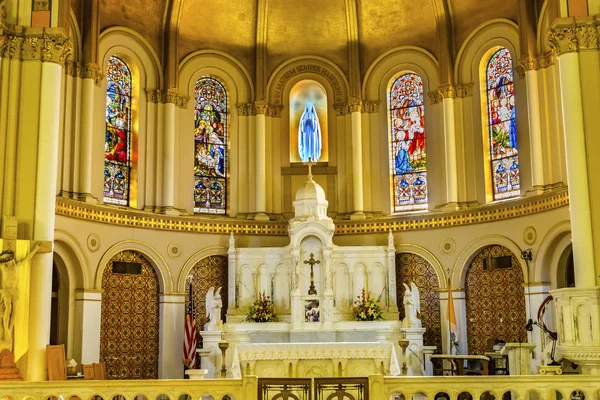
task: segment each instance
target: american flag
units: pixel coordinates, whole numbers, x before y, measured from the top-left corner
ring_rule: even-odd
[[[196,368],[196,354],[197,340],[196,336],[195,311],[192,284],[190,281],[189,290],[189,301],[185,317],[185,335],[183,347],[184,359],[184,364],[190,369]]]

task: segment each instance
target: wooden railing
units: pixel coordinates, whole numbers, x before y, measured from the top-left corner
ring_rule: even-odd
[[[600,376],[574,375],[550,376],[535,375],[527,376],[453,376],[431,377],[386,377],[379,375],[373,375],[368,378],[368,390],[366,398],[373,400],[425,400],[435,400],[439,399],[456,400],[600,400]],[[256,400],[258,396],[258,377],[248,376],[240,380],[230,379],[198,380],[148,380],[68,381],[0,383],[0,400],[45,400],[49,399],[70,400]],[[315,391],[311,389],[311,398],[316,400],[313,395]],[[315,389],[315,379],[310,386]]]

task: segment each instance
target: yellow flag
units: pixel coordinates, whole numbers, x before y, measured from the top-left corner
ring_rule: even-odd
[[[450,348],[451,354],[453,349],[455,349],[455,352],[458,353],[458,347],[457,345],[458,341],[456,320],[452,292],[452,285],[449,281],[448,297],[448,301],[447,316],[449,323],[449,330],[450,342],[451,346]]]

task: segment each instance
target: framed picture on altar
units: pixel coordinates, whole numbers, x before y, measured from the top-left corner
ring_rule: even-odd
[[[305,322],[319,322],[320,320],[320,315],[319,300],[305,300]]]

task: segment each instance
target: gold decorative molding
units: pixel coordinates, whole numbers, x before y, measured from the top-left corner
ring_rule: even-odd
[[[554,64],[554,57],[551,51],[538,56],[538,64],[539,68],[546,68],[549,66]]]
[[[24,61],[35,60],[39,60],[43,62],[51,62],[65,65],[66,60],[72,52],[72,42],[70,38],[66,36],[61,28],[45,28],[41,29],[20,27],[9,31],[0,30],[0,57]]]
[[[366,101],[364,102],[363,103],[363,111],[366,113],[379,113],[380,109],[380,101]]]
[[[264,102],[255,102],[253,107],[254,109],[254,115],[261,114],[267,114],[268,106],[268,104]]]
[[[362,112],[364,109],[363,102],[359,99],[352,99],[345,103],[334,104],[333,106],[336,113],[336,115],[343,115],[350,114],[354,112]]]
[[[48,0],[34,0],[33,5],[33,7],[32,11],[50,11],[50,1]]]
[[[93,63],[82,64],[77,62],[67,61],[65,64],[65,71],[67,75],[77,78],[86,79],[93,79],[96,86],[99,86],[105,76],[100,72],[100,68],[97,64]]]
[[[335,235],[375,233],[386,233],[390,231],[405,231],[442,228],[471,225],[515,218],[552,210],[567,206],[569,202],[567,190],[562,188],[549,195],[542,195],[523,199],[516,204],[507,204],[484,206],[477,209],[444,213],[430,213],[409,217],[399,216],[385,217],[363,221],[344,221],[336,222]],[[56,213],[63,216],[107,224],[139,228],[201,233],[229,234],[268,235],[284,236],[288,234],[288,222],[270,222],[258,224],[225,217],[215,220],[203,220],[197,217],[169,216],[139,211],[122,210],[104,206],[87,204],[64,198],[56,198]]]
[[[470,97],[473,95],[473,91],[474,83],[468,83],[456,86],[456,97],[461,98]]]
[[[254,108],[252,104],[253,103],[240,103],[238,104],[237,105],[237,109],[240,116],[247,116],[254,115]]]
[[[267,114],[268,116],[277,117],[281,117],[282,109],[283,111],[283,106],[281,105],[269,105],[267,109]]]
[[[147,101],[154,103],[164,103],[162,104],[170,103],[174,104],[180,108],[187,108],[189,97],[180,95],[176,89],[169,89],[165,91],[157,89],[151,90],[146,89]]]
[[[441,102],[447,98],[452,99],[457,97],[458,90],[454,86],[450,85],[444,85],[439,87],[436,91],[430,92],[428,95],[432,104],[436,104]]]

